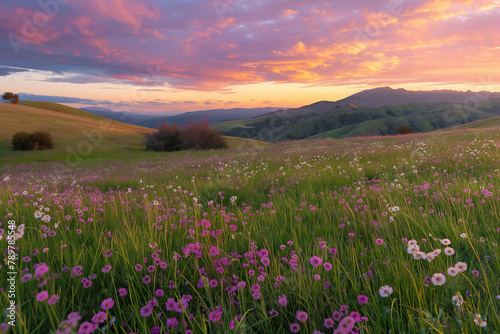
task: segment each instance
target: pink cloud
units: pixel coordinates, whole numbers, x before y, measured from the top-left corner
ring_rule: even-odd
[[[32,69],[62,71],[81,77],[81,81],[110,79],[136,84],[149,77],[148,67],[159,65],[161,69],[155,76],[175,87],[198,90],[223,90],[232,85],[266,82],[295,82],[321,85],[347,82],[351,80],[413,82],[434,81],[473,82],[477,76],[498,68],[500,37],[493,29],[500,19],[500,7],[490,0],[437,0],[411,1],[384,0],[339,2],[334,5],[323,1],[290,0],[285,2],[257,0],[228,7],[227,11],[219,15],[210,2],[196,0],[185,2],[149,0],[91,0],[84,3],[75,1],[60,7],[60,11],[28,41],[21,46],[22,51],[18,56],[9,51],[9,45],[5,44],[1,54],[9,66],[28,66]],[[29,19],[42,9],[32,2],[21,0],[17,4],[0,5],[1,34],[5,35],[12,31],[20,34],[23,27],[22,17]],[[5,15],[10,11],[17,15]]]

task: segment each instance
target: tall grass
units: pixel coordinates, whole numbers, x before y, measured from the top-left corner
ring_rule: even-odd
[[[349,317],[362,317],[349,332],[374,333],[486,333],[500,332],[499,193],[500,143],[496,134],[470,131],[442,135],[340,140],[320,140],[272,145],[256,153],[248,150],[174,154],[167,160],[155,157],[145,161],[111,161],[57,175],[45,164],[4,167],[0,179],[2,250],[7,249],[7,221],[12,219],[26,227],[18,233],[16,266],[17,324],[7,330],[13,333],[54,333],[69,325],[75,334],[85,321],[95,322],[95,332],[114,333],[289,333],[292,324],[299,324],[300,333],[333,332]],[[442,252],[429,260],[416,260],[408,251],[408,241],[414,239],[426,255],[438,249]],[[0,307],[7,309],[8,266],[3,264],[0,270],[0,286],[5,288],[0,298]],[[468,269],[452,277],[447,271],[458,262],[466,263]],[[43,290],[60,298],[55,303],[36,300]],[[429,279],[436,273],[444,273],[445,285],[436,285]],[[331,265],[331,269],[310,264],[314,255]],[[50,271],[35,279],[36,268],[43,262]],[[385,298],[378,291],[383,286],[390,286],[394,292]],[[101,303],[110,297],[115,305],[106,311]],[[177,311],[166,307],[169,297],[177,303]],[[458,306],[451,299],[460,293],[464,303]],[[297,311],[305,311],[309,318],[303,322],[299,318]],[[107,320],[100,322],[93,316],[103,311]],[[75,311],[81,319],[63,322]],[[335,318],[331,329],[324,326],[327,318]],[[279,305],[279,296],[286,296],[287,306]],[[453,255],[445,255],[445,247],[453,247]],[[359,296],[367,296],[368,303],[359,303]],[[74,273],[76,266],[82,266],[81,276]],[[152,315],[143,315],[148,305]],[[91,281],[90,288],[81,282]],[[2,314],[0,322],[9,320]]]

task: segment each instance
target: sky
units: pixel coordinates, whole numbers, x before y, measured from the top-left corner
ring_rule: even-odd
[[[383,86],[413,90],[447,89],[481,91],[500,91],[500,0],[333,0],[327,1],[305,0],[188,0],[8,0],[0,2],[0,90],[20,93],[21,100],[47,99],[76,107],[89,106],[132,112],[177,112],[221,108],[252,107],[268,107],[293,108],[323,100],[337,100],[362,90]]]

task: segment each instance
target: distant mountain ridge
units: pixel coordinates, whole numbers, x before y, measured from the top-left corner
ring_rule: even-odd
[[[388,87],[381,87],[362,91],[335,102],[341,104],[353,104],[368,107],[378,107],[390,105],[398,105],[412,103],[446,103],[473,104],[479,102],[485,102],[496,98],[500,98],[500,93],[496,92],[495,93],[486,91],[475,92],[469,91],[440,90],[424,91],[411,91],[403,88],[395,89]]]
[[[109,109],[93,107],[88,107],[79,109],[104,117],[123,122],[142,126],[150,128],[157,128],[159,123],[166,122],[173,124],[183,125],[189,121],[196,121],[201,122],[206,120],[210,123],[215,123],[230,120],[235,120],[255,117],[275,111],[279,109],[274,107],[250,108],[216,109],[188,112],[170,116],[162,115],[142,114],[138,113],[122,112],[113,111]]]

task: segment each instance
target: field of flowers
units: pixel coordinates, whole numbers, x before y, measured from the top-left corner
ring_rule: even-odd
[[[0,244],[4,257],[0,271],[0,333],[426,333],[500,333],[500,192],[500,136],[492,131],[464,131],[430,135],[412,135],[398,137],[290,142],[265,147],[200,153],[194,152],[166,154],[164,159],[92,163],[67,171],[53,170],[50,163],[0,167]]]

